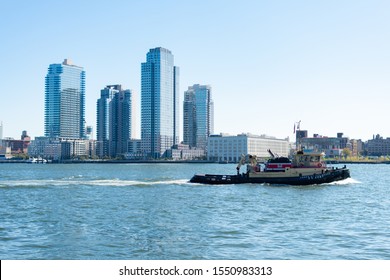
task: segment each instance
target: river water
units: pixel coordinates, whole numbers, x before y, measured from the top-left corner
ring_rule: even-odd
[[[139,259],[143,260],[166,259],[198,260],[215,259],[390,259],[390,165],[349,165],[352,178],[340,182],[316,186],[275,186],[256,184],[213,186],[188,183],[194,173],[235,174],[235,165],[229,164],[48,164],[44,165],[12,164],[0,164],[0,259]]]

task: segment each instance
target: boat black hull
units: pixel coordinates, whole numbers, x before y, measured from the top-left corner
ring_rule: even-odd
[[[263,184],[294,185],[308,185],[329,183],[346,179],[350,177],[349,169],[344,168],[340,169],[329,170],[322,174],[317,174],[305,176],[289,177],[250,177],[245,174],[241,175],[214,175],[210,174],[200,175],[195,175],[191,178],[190,182],[194,183],[209,184],[245,184],[250,183]]]

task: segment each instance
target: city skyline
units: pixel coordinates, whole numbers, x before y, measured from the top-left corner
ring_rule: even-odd
[[[5,12],[0,21],[6,28],[0,30],[1,38],[6,38],[1,45],[0,60],[3,66],[0,74],[4,86],[1,101],[0,119],[3,123],[3,137],[19,138],[21,131],[26,130],[33,137],[44,135],[44,85],[42,81],[49,64],[67,57],[84,67],[88,74],[86,78],[86,124],[96,126],[95,103],[103,86],[109,84],[122,84],[133,91],[136,96],[141,94],[141,75],[139,66],[144,60],[144,52],[152,47],[161,46],[172,51],[181,70],[180,83],[184,89],[193,84],[209,84],[213,86],[213,96],[215,104],[215,133],[237,134],[244,132],[294,138],[293,123],[302,120],[301,128],[320,135],[333,136],[342,131],[347,137],[366,140],[377,134],[390,138],[390,127],[386,124],[388,95],[390,91],[390,58],[388,54],[390,43],[388,34],[390,22],[386,12],[390,7],[390,3],[382,1],[359,2],[353,1],[328,1],[321,3],[278,1],[243,1],[238,4],[232,1],[196,1],[156,3],[152,1],[133,2],[115,0],[109,3],[68,1],[64,3],[49,3],[38,1],[33,3],[7,2],[1,6]],[[199,15],[202,20],[187,20],[191,13]],[[111,21],[100,21],[109,14],[115,15]],[[109,38],[121,38],[108,47]],[[12,15],[17,11],[21,20],[15,21]],[[18,99],[6,97],[16,91]],[[67,20],[66,15],[72,15],[72,21]],[[183,101],[183,90],[178,93]]]

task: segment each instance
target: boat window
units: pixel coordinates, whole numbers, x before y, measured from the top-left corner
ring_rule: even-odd
[[[311,156],[310,159],[311,162],[319,162],[320,161],[320,157],[318,156]]]
[[[304,162],[305,160],[304,156],[301,156],[297,157],[298,162]]]

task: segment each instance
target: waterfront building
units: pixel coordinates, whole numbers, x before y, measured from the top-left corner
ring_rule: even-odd
[[[309,137],[308,136],[308,131],[306,130],[300,130],[298,125],[298,129],[299,130],[295,131],[295,126],[294,128],[294,132],[296,135],[296,149],[300,150],[301,149],[303,148],[301,146],[302,142],[301,144],[301,139]],[[300,124],[301,123],[297,124],[300,125]]]
[[[267,150],[269,149],[275,154],[282,156],[288,156],[289,152],[289,143],[288,138],[284,139],[277,139],[277,138],[264,135],[259,136],[250,134],[239,134],[235,136],[227,135],[226,134],[212,135],[208,138],[207,157],[208,160],[219,162],[237,162],[241,159],[241,155],[255,155],[259,158],[266,158],[271,157]]]
[[[196,159],[201,160],[205,159],[205,149],[198,148],[194,147],[190,147],[189,145],[183,144],[176,144],[171,147],[172,148],[167,150],[167,157],[174,160],[192,160]]]
[[[362,140],[358,139],[350,139],[348,143],[347,144],[347,148],[349,148],[351,152],[351,156],[356,157],[357,157],[363,154],[363,146],[364,144]]]
[[[146,56],[146,62],[141,64],[141,131],[142,151],[148,158],[159,158],[167,155],[164,153],[175,144],[179,144],[179,68],[174,65],[174,57],[169,49],[159,47],[158,48],[150,49]]]
[[[103,158],[101,157],[109,156],[109,149],[110,113],[110,103],[114,95],[119,92],[120,85],[109,85],[102,89],[100,97],[97,101],[97,110],[96,121],[97,119],[96,128],[97,150],[97,156]]]
[[[313,137],[304,137],[300,139],[300,142],[303,150],[309,151],[320,152],[324,152],[327,157],[337,157],[341,155],[343,149],[347,148],[351,149],[349,142],[349,137],[343,137],[343,133],[337,133],[337,137],[332,137],[322,136],[318,134],[314,134]]]
[[[65,59],[62,64],[51,64],[48,69],[48,72],[45,79],[45,136],[50,137],[57,137],[79,139],[85,138],[85,72],[83,68],[72,64],[69,59]]]
[[[141,139],[130,139],[128,142],[128,146],[127,153],[124,155],[125,159],[137,160],[144,159],[144,154],[142,153],[141,146]]]
[[[93,158],[96,154],[96,140],[78,139],[61,138],[41,137],[36,137],[31,142],[28,148],[28,155],[31,157],[38,157],[46,159],[57,160],[63,160],[79,158]]]
[[[207,146],[207,140],[210,135],[213,134],[214,114],[214,106],[211,94],[211,87],[208,85],[202,85],[196,84],[189,87],[187,91],[184,92],[183,113],[183,143],[188,145],[191,147],[197,147],[205,150]]]
[[[28,148],[28,155],[31,157],[43,157],[44,153],[45,155],[45,150],[50,143],[49,140],[51,138],[42,136],[43,137],[35,137],[35,139],[31,141],[31,142]],[[60,151],[57,153],[60,154]]]
[[[2,139],[0,139],[0,160],[4,160],[11,159],[13,157],[11,151],[11,147],[7,147],[5,142],[4,144]]]
[[[111,157],[115,157],[127,153],[127,146],[129,141],[131,137],[131,96],[132,94],[130,90],[123,90],[119,86],[119,91],[115,93],[110,103],[110,108],[109,113],[110,117],[109,134],[109,153]]]
[[[97,155],[100,157],[108,156],[113,157],[127,153],[128,148],[126,143],[131,139],[132,123],[132,94],[131,90],[123,90],[121,85],[109,85],[101,90],[101,96],[97,102]]]
[[[4,153],[4,152],[8,147],[9,149],[9,153],[13,155],[20,154],[27,154],[28,148],[29,147],[31,138],[27,135],[27,131],[23,131],[20,139],[18,140],[19,139],[8,138],[0,139],[0,153]]]
[[[366,151],[365,151],[368,156],[389,156],[390,154],[390,137],[384,138],[378,134],[375,136],[373,136],[373,139],[367,141],[365,147]]]
[[[5,138],[0,140],[0,149],[1,153],[5,153],[3,152],[8,149],[9,153],[13,155],[26,153],[29,142],[24,142],[23,140],[19,140],[8,137]]]

